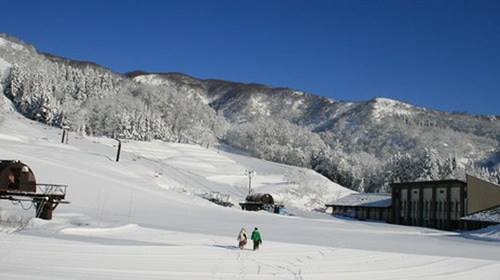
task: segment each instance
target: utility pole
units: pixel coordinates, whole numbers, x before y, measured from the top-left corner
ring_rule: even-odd
[[[120,157],[121,147],[121,140],[117,139],[116,139],[118,142],[118,146],[116,158],[116,162],[118,162]]]
[[[63,131],[62,136],[61,143],[65,143],[68,144],[69,127],[67,126],[62,126]]]
[[[248,186],[249,190],[248,193],[250,196],[251,190],[251,182],[253,175],[254,177],[255,172],[252,170],[245,170],[245,175],[249,176],[248,177],[249,183],[248,181]]]

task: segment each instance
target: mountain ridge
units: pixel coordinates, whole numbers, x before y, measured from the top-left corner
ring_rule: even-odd
[[[344,185],[356,189],[367,183],[370,190],[376,191],[396,179],[395,164],[401,155],[408,155],[418,165],[432,154],[440,175],[429,175],[427,166],[405,175],[407,180],[452,176],[463,178],[466,172],[478,172],[487,167],[489,176],[498,179],[500,124],[497,116],[473,115],[465,113],[450,113],[427,109],[403,102],[382,97],[375,97],[369,100],[353,102],[335,100],[285,87],[275,88],[260,84],[235,82],[215,79],[198,79],[179,72],[153,73],[137,70],[121,75],[91,62],[82,62],[37,52],[33,46],[11,41],[0,36],[0,56],[8,65],[3,67],[4,78],[2,84],[3,92],[26,117],[56,126],[67,126],[78,133],[142,140],[158,139],[167,141],[196,143],[207,146],[216,141],[222,141],[264,159],[311,168]],[[443,171],[445,163],[451,156],[456,163],[453,171]]]

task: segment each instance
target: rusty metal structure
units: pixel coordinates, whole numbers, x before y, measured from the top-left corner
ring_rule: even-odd
[[[239,204],[243,210],[253,211],[257,211],[264,210],[275,213],[279,213],[280,209],[285,206],[279,204],[275,204],[274,198],[270,194],[264,193],[253,193],[255,194],[250,194],[246,197],[245,202]]]
[[[64,200],[66,195],[66,185],[45,184],[37,184],[35,176],[32,170],[25,164],[16,160],[0,160],[0,199],[9,200],[16,202],[29,202],[36,207],[36,217],[47,220],[52,219],[52,212],[60,203],[70,203]]]

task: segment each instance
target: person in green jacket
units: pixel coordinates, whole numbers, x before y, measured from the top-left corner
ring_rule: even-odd
[[[259,232],[257,227],[255,227],[255,228],[251,235],[251,238],[253,242],[253,250],[255,250],[259,249],[259,246],[262,242],[262,240],[260,232]]]

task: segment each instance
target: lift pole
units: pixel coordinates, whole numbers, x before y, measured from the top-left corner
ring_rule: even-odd
[[[118,162],[120,157],[121,147],[121,140],[117,139],[116,139],[118,142],[118,146],[116,158],[116,162]]]
[[[252,178],[255,173],[253,170],[245,170],[245,175],[249,176],[248,177],[249,183],[248,181],[248,186],[249,190],[248,193],[250,196],[251,190],[251,182]]]

